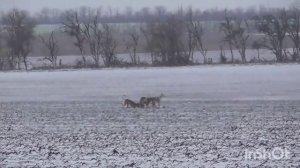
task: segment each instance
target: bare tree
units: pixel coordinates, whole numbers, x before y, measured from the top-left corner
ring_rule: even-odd
[[[196,47],[197,43],[194,33],[195,28],[194,27],[194,23],[193,12],[192,8],[190,8],[187,13],[186,23],[187,35],[188,52],[189,57],[193,63],[194,61],[194,51]]]
[[[41,41],[48,50],[49,52],[49,56],[46,56],[44,59],[49,61],[52,65],[53,68],[56,68],[57,66],[57,61],[59,49],[58,43],[55,39],[54,35],[54,31],[52,31],[50,35],[47,39],[45,37],[41,36],[39,36]]]
[[[287,15],[285,10],[283,10],[278,18],[272,15],[266,15],[262,17],[258,18],[256,18],[256,26],[258,31],[264,33],[266,37],[266,39],[268,43],[263,46],[267,48],[273,52],[278,62],[282,62],[287,60],[287,56],[284,53],[283,43],[288,29],[287,19]]]
[[[293,48],[293,53],[292,57],[293,61],[295,61],[300,60],[300,9],[298,8],[294,8],[292,11],[292,13],[288,20],[288,24],[289,22],[287,29],[288,35],[292,41],[294,45]]]
[[[26,70],[28,69],[28,64],[27,59],[28,55],[32,50],[32,41],[34,38],[34,30],[35,24],[33,20],[26,11],[18,10],[19,9],[14,9],[2,16],[2,21],[4,24],[4,28],[7,34],[7,46],[10,50],[11,60],[10,60],[13,67],[14,67],[16,61],[19,69],[21,69],[21,63],[22,61],[24,65]]]
[[[225,11],[225,22],[221,23],[220,30],[221,31],[223,32],[225,36],[223,40],[223,42],[227,43],[229,47],[231,54],[231,60],[233,64],[234,62],[233,45],[233,38],[234,40],[233,33],[233,24],[232,26],[231,21],[227,14],[227,11]]]
[[[92,20],[90,19],[84,24],[83,33],[88,43],[90,51],[90,55],[91,54],[94,61],[95,66],[98,67],[99,67],[101,54],[102,54],[102,41],[103,33],[99,24],[98,17],[99,19],[98,13]]]
[[[225,34],[224,41],[228,43],[231,52],[232,58],[232,62],[234,62],[233,50],[233,46],[237,49],[241,57],[241,59],[242,63],[246,63],[246,56],[247,42],[250,36],[247,33],[246,35],[246,31],[248,28],[248,24],[245,20],[237,18],[229,18],[226,10],[225,15],[225,22],[221,23],[221,31]]]
[[[174,16],[169,17],[166,22],[166,25],[161,28],[163,28],[162,30],[165,35],[166,44],[166,48],[162,50],[168,51],[167,52],[167,64],[172,66],[177,65],[185,65],[189,63],[189,58],[185,48],[183,39],[183,35],[182,35],[185,30],[184,24],[184,20],[176,15],[172,15]]]
[[[203,62],[204,64],[208,63],[207,56],[207,51],[208,51],[206,47],[205,47],[203,42],[204,30],[200,22],[201,21],[196,21],[192,24],[193,30],[193,34],[195,38],[196,42],[196,46],[199,51],[203,57]]]
[[[185,46],[184,38],[185,26],[184,19],[176,15],[169,16],[165,21],[159,19],[147,24],[150,35],[147,36],[151,38],[149,44],[153,52],[153,56],[157,63],[164,65],[174,66],[177,65],[185,65],[190,62],[188,52]]]
[[[103,50],[103,54],[102,56],[104,64],[106,67],[110,67],[115,64],[117,63],[116,51],[117,43],[113,36],[114,33],[113,28],[113,27],[107,24],[102,24],[103,30],[103,38],[102,42]]]
[[[154,15],[156,15],[155,19],[159,21],[166,21],[167,17],[167,11],[165,7],[163,6],[156,6],[154,10],[154,12],[155,10]]]
[[[72,37],[74,37],[76,41],[75,40],[74,44],[79,50],[81,54],[84,66],[86,66],[86,56],[84,47],[85,41],[86,40],[82,29],[81,23],[79,20],[77,11],[67,11],[64,15],[63,28],[66,33]]]
[[[131,27],[130,30],[127,31],[128,37],[129,35],[129,39],[126,43],[126,49],[129,53],[130,55],[131,61],[134,65],[139,64],[139,57],[137,55],[137,49],[139,42],[140,36],[139,32],[134,28],[136,27]]]
[[[144,22],[148,22],[151,16],[151,13],[149,8],[147,7],[145,7],[141,9],[139,13],[140,13],[141,16],[140,17]]]
[[[234,19],[233,22],[234,22],[233,31],[233,40],[235,48],[237,49],[241,57],[242,63],[246,63],[246,55],[247,43],[250,36],[247,34],[246,33],[247,25],[248,25],[247,21],[243,21],[242,19]],[[243,27],[242,23],[244,22],[245,27]]]
[[[154,51],[152,41],[153,38],[152,35],[153,34],[151,29],[154,27],[150,24],[154,24],[149,21],[150,22],[147,22],[145,26],[140,28],[141,32],[143,35],[146,41],[146,47],[145,47],[147,52],[150,52],[151,62],[152,66],[154,62],[155,61],[154,58],[155,58],[154,55]]]

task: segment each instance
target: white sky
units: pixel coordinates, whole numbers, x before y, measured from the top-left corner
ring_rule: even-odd
[[[289,7],[294,0],[0,0],[0,11],[6,11],[15,7],[28,10],[34,13],[45,7],[63,9],[76,8],[82,6],[87,6],[96,7],[100,6],[105,7],[110,7],[113,9],[117,9],[123,10],[129,6],[135,9],[139,9],[143,7],[147,7],[164,6],[168,9],[172,10],[176,9],[180,6],[186,7],[189,6],[200,9],[219,8],[223,9],[226,8],[235,8],[240,7],[244,8],[251,7],[258,7],[261,5],[268,7]]]

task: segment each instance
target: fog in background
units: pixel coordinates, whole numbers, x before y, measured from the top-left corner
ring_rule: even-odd
[[[77,8],[81,6],[88,6],[95,7],[99,6],[106,7],[110,7],[113,9],[119,9],[121,10],[127,7],[132,7],[132,9],[137,10],[141,8],[146,7],[165,6],[169,10],[174,10],[179,8],[177,7],[185,7],[192,6],[198,9],[221,8],[229,8],[229,9],[241,7],[244,8],[254,7],[258,7],[262,5],[268,7],[289,7],[294,0],[240,0],[212,0],[206,1],[208,0],[0,0],[0,9],[3,13],[13,8],[17,8],[24,9],[33,13],[36,12],[45,7],[52,8],[64,9]]]
[[[285,17],[296,9],[290,7],[300,5],[300,0],[229,0],[225,1],[217,0],[206,1],[202,0],[146,0],[40,0],[0,0],[0,24],[4,25],[7,31],[9,28],[15,32],[15,37],[4,31],[1,41],[3,49],[0,53],[4,56],[0,62],[0,66],[13,69],[17,66],[14,62],[18,62],[18,69],[22,69],[20,61],[13,60],[19,55],[11,55],[10,49],[15,49],[16,44],[9,41],[18,42],[25,36],[20,36],[13,22],[9,23],[11,17],[24,16],[29,21],[28,32],[23,29],[24,34],[33,33],[27,39],[32,47],[23,47],[29,51],[24,53],[24,65],[26,70],[29,62],[29,68],[49,68],[47,63],[52,62],[51,66],[83,68],[87,65],[98,67],[100,65],[108,66],[165,65],[221,63],[262,62],[300,61],[300,50],[290,50],[286,49],[297,45],[292,35],[282,39],[275,50],[280,52],[274,52],[274,48],[266,42],[272,41],[265,38],[265,29],[258,28],[256,23],[260,23],[262,17],[269,15],[275,16],[273,20],[280,16],[279,21],[292,19]],[[97,15],[95,23],[95,32],[91,31],[91,20]],[[24,13],[17,15],[20,9],[31,13]],[[224,23],[225,16],[231,21]],[[27,61],[27,56],[36,58]],[[287,31],[284,27],[277,31]],[[104,62],[107,60],[115,60],[108,63]],[[93,46],[98,46],[97,52]],[[235,58],[239,55],[242,60]],[[292,29],[292,33],[299,34]],[[230,44],[227,37],[231,37]],[[71,12],[67,9],[76,9]],[[21,25],[16,19],[15,23]],[[11,10],[15,7],[19,10]],[[57,56],[60,56],[58,64]],[[227,11],[229,15],[224,15]],[[85,26],[75,26],[85,24]],[[47,43],[52,40],[52,44]],[[239,18],[243,20],[234,20]],[[235,46],[232,46],[234,40]],[[283,55],[285,60],[281,59]],[[235,32],[243,32],[238,34]],[[271,20],[272,23],[277,23]]]

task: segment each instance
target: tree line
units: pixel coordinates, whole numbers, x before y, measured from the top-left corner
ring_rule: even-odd
[[[130,7],[126,7],[126,8],[122,10],[118,9],[98,7],[94,8],[83,6],[75,10],[79,13],[78,14],[79,19],[84,21],[89,20],[89,16],[98,14],[99,18],[102,22],[111,23],[139,23],[152,20],[158,16],[162,17],[166,17],[174,12],[168,11],[164,6],[158,6],[153,8],[145,7],[138,10],[134,10]],[[62,19],[67,11],[53,8],[48,8],[46,7],[35,13],[32,17],[36,20],[37,24],[60,24]],[[254,16],[267,14],[268,13],[273,15],[279,13],[281,9],[277,8],[268,8],[264,6],[261,6],[257,9],[253,7],[249,7],[248,9],[238,8],[228,11],[231,16],[238,16],[247,19],[252,19]],[[196,9],[193,10],[193,14],[197,20],[202,21],[224,21],[224,9],[213,8],[204,10]],[[178,10],[184,10],[179,7]]]
[[[181,9],[175,12],[166,12],[165,8],[161,7],[157,7],[155,11],[155,17],[150,17],[139,24],[133,24],[125,33],[128,38],[126,41],[120,41],[115,35],[119,30],[114,27],[114,24],[104,19],[101,10],[93,10],[93,12],[83,15],[82,10],[72,10],[64,11],[60,18],[60,28],[51,32],[48,36],[37,36],[34,31],[38,21],[26,11],[15,9],[3,14],[1,18],[0,53],[0,69],[28,69],[28,56],[32,50],[32,41],[37,38],[44,46],[48,50],[48,54],[44,59],[49,61],[54,69],[62,65],[58,58],[60,46],[57,43],[57,32],[62,32],[72,37],[74,46],[80,51],[81,59],[78,63],[78,67],[98,67],[103,66],[107,67],[118,66],[123,64],[136,66],[141,63],[137,49],[140,44],[141,38],[145,39],[146,43],[144,47],[146,52],[150,54],[151,60],[151,65],[166,66],[176,66],[194,64],[194,55],[195,51],[199,51],[203,59],[204,64],[212,63],[212,59],[207,57],[208,50],[203,37],[206,31],[203,26],[204,23],[199,16],[196,11],[191,8],[185,10]],[[227,10],[223,11],[223,19],[220,21],[219,30],[223,35],[223,39],[220,43],[220,63],[235,63],[237,59],[233,51],[238,51],[240,63],[248,63],[246,50],[250,48],[257,50],[258,57],[257,58],[260,62],[260,49],[264,48],[270,50],[276,58],[276,62],[295,62],[300,60],[300,39],[299,35],[300,27],[300,10],[296,8],[288,10],[284,9],[256,14],[250,18],[237,15],[232,11]],[[125,62],[117,57],[116,48],[121,43],[125,43],[126,50],[130,58],[130,62]],[[255,33],[259,33],[263,35],[250,44],[249,40],[253,35],[253,31],[250,31],[249,25],[254,25]],[[286,48],[285,39],[289,39],[293,43],[292,52]],[[227,46],[231,54],[231,59],[225,57],[223,46]],[[87,64],[87,56],[93,60],[92,64]]]

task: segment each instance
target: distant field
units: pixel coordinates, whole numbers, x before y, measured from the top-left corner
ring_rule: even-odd
[[[50,33],[51,31],[58,30],[62,28],[62,25],[60,24],[40,24],[42,25],[37,25],[35,29],[35,33],[38,34]],[[117,24],[112,24],[116,29],[121,31],[126,29],[128,27],[133,25],[137,25],[139,24],[131,23],[121,23]]]
[[[60,29],[61,25],[37,25],[35,29],[35,33],[38,34],[50,33],[52,31]]]
[[[62,55],[64,56],[59,56],[58,59],[61,59],[63,65],[72,66],[76,65],[76,61],[80,60],[83,58],[79,55]],[[33,57],[29,57],[30,65],[33,67],[37,67],[50,66],[50,62],[43,59],[45,57],[41,56],[31,56]],[[268,61],[272,61],[276,59],[274,55],[268,50],[261,50],[260,53],[260,59],[263,60]],[[221,51],[218,50],[214,51],[208,51],[207,56],[207,57],[212,59],[213,63],[220,63],[220,52]],[[140,57],[140,61],[146,63],[151,63],[151,58],[149,53],[139,53],[137,55]],[[254,59],[257,59],[257,51],[255,50],[250,49],[246,51],[247,55],[247,61],[250,61]],[[201,52],[195,52],[194,55],[194,61],[197,63],[203,63],[203,56],[199,53]],[[130,62],[130,58],[129,54],[124,53],[126,54],[117,54],[118,58],[124,61]],[[231,55],[229,50],[225,50],[225,55],[229,63],[231,60]],[[234,50],[234,56],[235,60],[240,60],[240,56],[237,50]],[[93,61],[91,56],[87,56],[87,62],[92,63]]]
[[[48,33],[54,30],[60,29],[59,28],[63,25],[57,24],[40,24],[36,26],[35,31],[38,34]],[[221,22],[213,21],[205,21],[207,22],[202,22],[202,23],[204,27],[205,31],[210,32],[214,32],[219,31],[220,23]],[[141,25],[144,23],[113,23],[112,25],[116,26],[117,29],[122,31],[131,26],[136,25]]]

